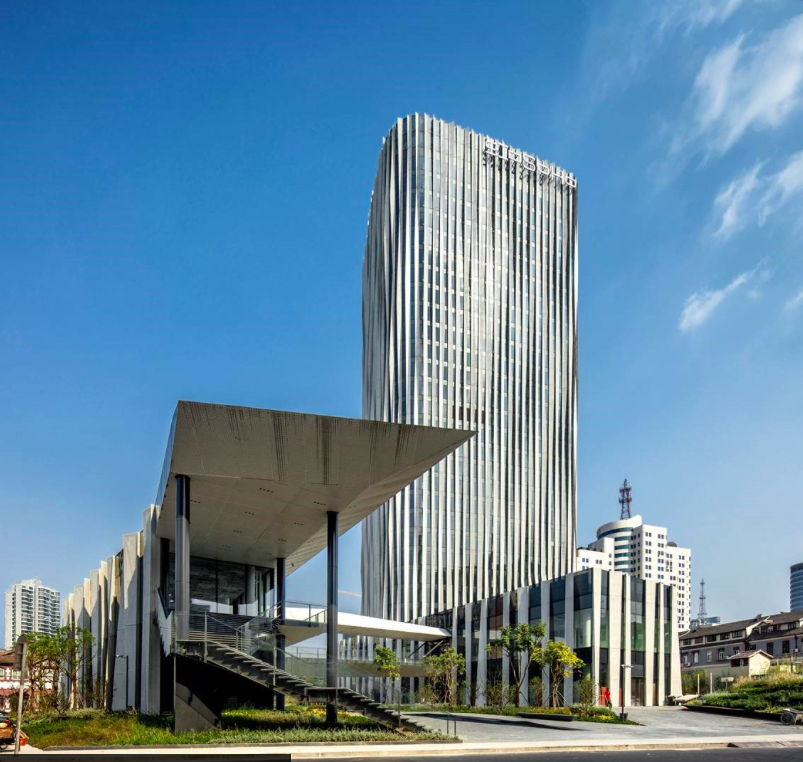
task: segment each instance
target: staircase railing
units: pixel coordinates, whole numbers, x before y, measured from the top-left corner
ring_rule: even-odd
[[[241,657],[251,657],[273,669],[259,669],[260,665],[251,662],[251,668],[260,671],[260,680],[277,690],[295,692],[312,701],[348,705],[385,723],[388,718],[381,715],[387,709],[381,709],[366,696],[357,693],[341,684],[333,688],[328,687],[326,649],[282,649],[278,647],[275,623],[270,617],[263,616],[255,617],[239,625],[205,610],[190,612],[188,641],[174,645],[186,655],[213,661],[222,666],[232,668],[232,658],[246,669],[250,659]],[[377,673],[370,671],[368,659],[361,663],[344,661],[344,655],[339,655],[337,667],[338,682],[343,678],[356,678],[375,677]],[[400,712],[393,721],[393,726],[401,727],[403,723]],[[280,655],[284,656],[282,669],[277,669],[275,665],[281,662]]]
[[[325,612],[326,607],[322,604],[317,604],[306,602],[287,600],[283,604],[285,613],[283,618],[298,621],[304,621],[311,620],[322,612]],[[268,618],[279,618],[282,605],[280,601],[271,606],[265,616]]]
[[[273,619],[268,616],[255,617],[238,626],[213,613],[206,611],[191,611],[189,619],[189,641],[204,644],[204,658],[210,644],[222,645],[233,649],[245,655],[252,656],[272,665],[279,662],[278,655],[284,655],[284,671],[322,688],[327,685],[326,649],[279,648],[276,627]],[[338,678],[363,678],[372,674],[351,660],[344,661],[344,655],[338,654]]]

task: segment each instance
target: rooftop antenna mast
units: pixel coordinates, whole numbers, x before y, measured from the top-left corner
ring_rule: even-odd
[[[705,583],[704,579],[701,579],[700,584],[700,595],[699,600],[698,619],[702,620],[707,618],[706,602],[705,587]]]
[[[622,486],[619,490],[620,495],[619,502],[621,506],[621,513],[620,520],[631,519],[631,508],[630,508],[632,500],[631,493],[631,487],[626,477]]]

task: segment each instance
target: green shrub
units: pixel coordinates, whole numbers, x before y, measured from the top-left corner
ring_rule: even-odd
[[[803,706],[803,677],[780,673],[763,678],[747,681],[740,681],[737,687],[730,691],[713,693],[704,695],[694,702],[695,705],[762,711],[769,711],[788,706],[798,708]]]
[[[571,708],[572,713],[580,715],[585,715],[595,717],[609,717],[614,719],[618,717],[618,713],[606,707],[598,706],[593,706],[589,707],[583,704],[574,704]]]

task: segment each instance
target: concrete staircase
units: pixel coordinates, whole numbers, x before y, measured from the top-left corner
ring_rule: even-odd
[[[304,703],[335,704],[339,709],[361,714],[390,728],[401,731],[416,731],[425,729],[422,725],[404,717],[361,694],[346,688],[330,688],[317,686],[278,668],[256,657],[245,653],[225,643],[210,640],[204,642],[188,642],[182,644],[182,655],[209,663],[265,686]]]

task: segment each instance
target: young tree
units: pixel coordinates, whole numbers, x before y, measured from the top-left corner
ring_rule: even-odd
[[[565,678],[571,675],[573,671],[582,667],[584,663],[564,641],[549,640],[544,649],[544,664],[549,668],[551,707],[560,707],[560,686]]]
[[[531,678],[529,682],[529,705],[535,707],[543,707],[543,679],[537,675]]]
[[[531,625],[524,623],[513,626],[503,626],[498,637],[490,640],[485,649],[490,652],[500,649],[508,656],[515,686],[514,701],[515,707],[519,707],[523,688],[529,673],[530,666],[534,663],[540,666],[543,662],[543,649],[541,643],[546,634],[546,626],[541,622]]]
[[[681,677],[683,694],[696,694],[698,691],[698,684],[701,688],[702,692],[705,692],[707,681],[707,677],[705,670],[699,669],[689,673],[682,673]]]
[[[59,674],[60,662],[57,636],[44,633],[34,632],[26,635],[27,643],[27,676],[29,684],[29,692],[27,706],[27,711],[34,713],[40,710],[42,704],[56,703],[47,699],[56,692]]]
[[[578,697],[583,713],[587,715],[591,715],[597,702],[597,686],[590,675],[587,675],[578,682]]]
[[[388,681],[400,677],[400,665],[396,654],[391,648],[383,646],[377,645],[374,650],[374,658],[373,662],[380,673],[385,680],[386,690],[388,687]],[[388,689],[388,696],[390,692]]]
[[[481,692],[484,697],[487,706],[503,709],[509,702],[511,691],[507,690],[502,678],[501,671],[494,669],[488,673],[487,677],[482,686]]]
[[[82,706],[88,689],[86,685],[80,686],[78,680],[78,675],[85,664],[90,661],[94,639],[91,632],[82,628],[69,625],[59,628],[54,636],[57,642],[57,651],[61,670],[67,679],[69,691],[68,702],[69,708],[76,708]]]
[[[454,648],[450,647],[441,653],[425,657],[423,661],[426,677],[439,689],[444,703],[449,705],[453,703],[457,685],[459,684],[465,674],[466,661],[464,656],[458,653]]]

